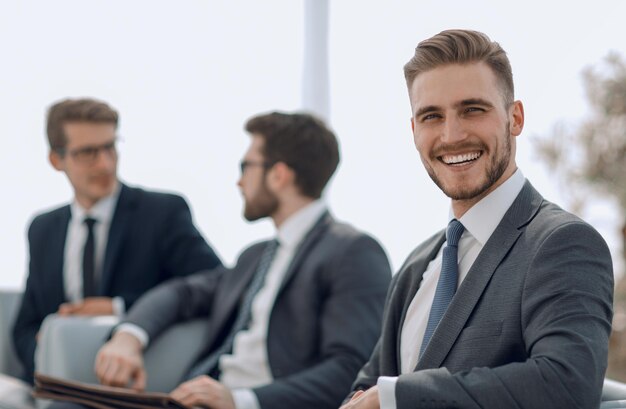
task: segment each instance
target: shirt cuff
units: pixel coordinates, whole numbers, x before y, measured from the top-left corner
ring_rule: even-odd
[[[236,389],[232,390],[232,394],[236,409],[260,409],[260,404],[256,395],[251,389]]]
[[[378,388],[380,405],[380,409],[396,409],[396,405],[395,388],[398,377],[379,377],[377,384]]]
[[[143,348],[145,349],[149,342],[149,336],[145,330],[138,326],[134,324],[128,323],[123,323],[114,330],[114,334],[120,332],[124,332],[129,334],[137,338]]]
[[[113,314],[118,317],[122,317],[125,313],[125,302],[123,298],[121,297],[114,297],[112,300],[112,304]]]

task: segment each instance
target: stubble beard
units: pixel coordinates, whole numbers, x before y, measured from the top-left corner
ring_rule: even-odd
[[[245,201],[244,218],[249,221],[255,221],[270,216],[275,213],[278,207],[278,199],[267,187],[265,177],[265,175],[260,189],[255,196]]]
[[[446,187],[442,181],[437,176],[431,166],[426,166],[427,173],[433,181],[444,193],[448,197],[456,201],[470,200],[480,196],[490,189],[502,176],[506,170],[510,162],[511,156],[511,137],[509,124],[508,122],[505,131],[504,143],[501,155],[493,156],[487,168],[483,183],[473,188],[467,185],[456,188],[450,187]],[[479,149],[486,153],[485,144],[481,144]],[[497,153],[497,145],[496,147],[496,155]]]

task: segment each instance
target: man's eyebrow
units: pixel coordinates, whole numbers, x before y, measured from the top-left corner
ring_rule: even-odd
[[[468,98],[470,99],[465,99],[455,104],[455,108],[460,108],[473,105],[479,105],[487,107],[493,107],[493,104],[487,100],[480,98]],[[442,108],[438,106],[434,105],[428,105],[417,110],[414,115],[416,118],[427,113],[432,112],[440,111]]]
[[[418,117],[426,113],[431,112],[437,111],[441,110],[441,108],[437,106],[433,105],[429,105],[421,108],[416,111],[414,115],[416,117]]]
[[[480,105],[488,107],[493,107],[494,105],[490,102],[484,99],[480,98],[469,98],[471,99],[466,99],[459,102],[459,103],[455,104],[457,108],[473,105]]]

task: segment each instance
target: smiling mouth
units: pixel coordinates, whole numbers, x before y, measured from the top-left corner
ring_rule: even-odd
[[[437,158],[446,165],[454,166],[458,166],[467,164],[475,161],[482,156],[483,152],[481,149],[481,151],[477,151],[466,153],[454,155],[442,155]]]

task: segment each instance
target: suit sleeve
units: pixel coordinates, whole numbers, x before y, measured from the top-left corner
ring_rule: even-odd
[[[161,280],[165,281],[174,277],[183,277],[201,271],[213,269],[221,265],[221,261],[194,225],[189,207],[183,197],[172,195],[167,195],[167,211],[162,223],[163,227],[159,234],[158,245],[158,253],[162,274]],[[125,309],[129,310],[141,293],[124,294]]]
[[[165,330],[174,324],[202,316],[209,316],[215,293],[225,268],[220,267],[213,270],[200,272],[186,277],[178,277],[163,283],[147,292],[139,299],[128,313],[123,323],[130,323],[138,326],[145,330],[152,341]]]
[[[358,370],[368,358],[380,333],[380,324],[385,295],[391,275],[388,260],[377,242],[368,237],[362,236],[349,245],[346,251],[329,265],[329,269],[322,274],[327,282],[327,292],[320,311],[319,323],[321,330],[320,348],[322,360],[308,368],[292,375],[277,379],[268,385],[254,389],[262,408],[288,407],[306,409],[336,408],[347,392]]]
[[[25,380],[32,383],[34,368],[34,355],[36,347],[36,336],[39,330],[45,314],[39,311],[40,303],[36,296],[37,289],[35,288],[43,281],[39,278],[39,270],[37,266],[37,262],[38,258],[36,252],[35,240],[37,239],[35,231],[34,222],[29,229],[28,235],[30,255],[29,266],[29,273],[25,290],[22,296],[21,303],[13,327],[13,343],[18,356],[25,370]]]
[[[607,360],[608,339],[611,327],[612,312],[613,278],[610,254],[603,240],[597,232],[582,222],[572,222],[556,228],[538,247],[529,264],[523,289],[521,310],[523,335],[527,358],[524,362],[516,362],[493,368],[482,367],[452,374],[445,368],[429,369],[399,376],[396,388],[397,408],[404,409],[419,407],[419,403],[434,402],[459,408],[506,407],[524,409],[559,408],[587,408],[598,407]]]
[[[193,223],[189,206],[184,199],[179,196],[174,196],[174,201],[171,212],[166,223],[166,230],[164,235],[163,248],[164,253],[169,255],[165,261],[167,268],[175,276],[179,276],[188,275],[203,270],[209,270],[222,264],[213,250],[199,232]]]
[[[361,390],[366,390],[377,384],[378,378],[384,375],[380,373],[379,367],[381,369],[381,353],[382,338],[379,339],[368,361],[359,372],[352,386],[352,391],[344,401],[345,402],[349,400],[356,391]],[[388,318],[392,305],[390,302],[392,297],[393,291],[397,284],[398,280],[401,274],[394,275],[390,284],[385,303],[385,308],[384,317],[387,317],[382,321],[387,323],[393,321]]]
[[[25,380],[32,382],[34,369],[34,355],[36,347],[36,336],[40,328],[42,321],[36,311],[32,291],[27,283],[26,289],[23,295],[17,317],[13,327],[13,340],[14,346],[20,361],[24,367],[25,373]]]

